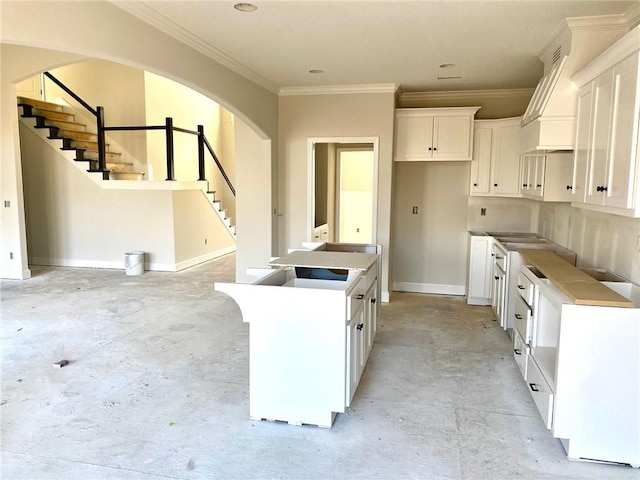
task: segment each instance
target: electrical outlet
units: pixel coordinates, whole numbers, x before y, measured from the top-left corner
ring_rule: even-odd
[[[14,257],[13,252],[10,252],[9,254],[9,258],[12,260]]]
[[[10,208],[11,204],[12,203],[8,200],[5,200],[4,203],[4,207],[6,208]]]
[[[417,213],[418,215],[418,208],[417,206],[413,206],[412,210],[412,214],[416,215]]]
[[[206,237],[204,240],[204,244],[207,245],[208,241],[208,240]]]
[[[486,208],[481,208],[480,211],[480,215],[482,216],[486,216]]]

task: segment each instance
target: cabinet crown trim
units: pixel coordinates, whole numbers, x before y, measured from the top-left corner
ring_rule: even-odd
[[[579,88],[583,86],[630,55],[640,50],[640,24],[627,33],[620,39],[582,69],[574,74],[571,79]]]
[[[474,115],[482,106],[474,106],[472,107],[455,107],[433,108],[402,108],[396,109],[396,114],[399,116],[413,116],[436,115],[440,116],[453,115]]]

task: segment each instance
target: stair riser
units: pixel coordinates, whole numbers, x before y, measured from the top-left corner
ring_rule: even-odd
[[[98,155],[97,151],[80,150],[77,155],[76,160],[81,161],[93,161],[98,162]],[[119,162],[121,157],[121,153],[117,152],[106,152],[106,160],[107,162],[111,161],[115,162]]]
[[[76,140],[86,142],[92,142],[97,144],[97,135],[89,132],[70,131],[59,129],[54,127],[50,127],[50,139],[64,139]]]

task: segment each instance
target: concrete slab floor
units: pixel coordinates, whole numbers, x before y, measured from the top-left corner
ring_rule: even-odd
[[[512,357],[510,340],[494,321],[489,307],[467,307],[463,298],[395,293],[382,310],[377,338],[351,410],[338,416],[332,429],[251,421],[248,417],[248,329],[232,299],[212,289],[213,281],[233,281],[235,256],[231,255],[178,273],[147,272],[140,276],[126,276],[124,271],[35,267],[30,281],[2,281],[0,340],[2,346],[1,439],[1,479],[340,479],[344,478],[381,479],[640,479],[640,471],[625,467],[567,461],[562,445],[544,427]],[[66,358],[71,364],[61,369],[52,364]]]

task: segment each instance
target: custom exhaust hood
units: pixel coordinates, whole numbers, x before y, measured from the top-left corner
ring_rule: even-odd
[[[630,28],[630,24],[622,14],[611,16],[568,18],[544,49],[539,56],[544,64],[544,76],[539,82],[521,121],[520,149],[521,153],[534,152],[547,152],[561,150],[573,150],[575,130],[575,113],[577,97],[577,88],[571,80],[571,76],[624,35]]]

